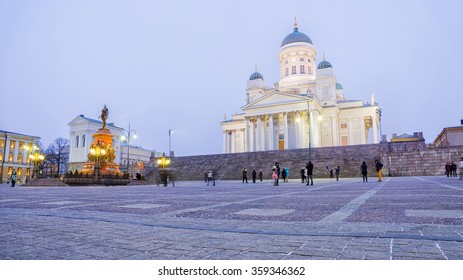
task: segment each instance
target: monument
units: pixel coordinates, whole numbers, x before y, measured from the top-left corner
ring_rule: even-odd
[[[114,185],[125,185],[129,183],[128,174],[123,174],[119,169],[119,165],[113,161],[116,157],[113,145],[113,135],[107,127],[106,129],[106,121],[110,112],[105,104],[99,117],[102,121],[102,126],[93,136],[93,142],[90,146],[90,151],[88,155],[88,162],[85,163],[81,173],[70,173],[65,177],[64,182],[71,185],[95,184]]]

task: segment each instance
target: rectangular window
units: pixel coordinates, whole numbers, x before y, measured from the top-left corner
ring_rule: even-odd
[[[30,174],[30,170],[28,167],[26,170],[26,176],[29,176]]]
[[[311,66],[308,66],[308,74],[312,74],[312,71]]]
[[[347,129],[347,123],[341,123],[341,129]]]
[[[296,66],[292,66],[292,74],[296,74]]]
[[[22,175],[22,168],[18,168],[17,173],[17,175]]]
[[[0,153],[0,161],[3,161],[3,153]]]
[[[9,162],[13,162],[14,158],[14,154],[12,153],[10,153],[8,159]]]
[[[9,166],[11,167],[8,167],[8,175],[11,175],[12,173],[13,167]]]
[[[289,75],[289,71],[287,67],[285,70],[285,76],[288,76]]]
[[[300,58],[300,61],[303,62],[304,62],[304,58]]]
[[[26,144],[22,141],[19,141],[19,148],[20,150],[24,149],[24,144]]]
[[[3,148],[5,145],[5,140],[1,139],[3,140],[0,140],[0,148]]]
[[[10,140],[10,149],[14,149],[16,145],[16,141]]]
[[[305,66],[304,65],[300,65],[300,74],[305,74]]]

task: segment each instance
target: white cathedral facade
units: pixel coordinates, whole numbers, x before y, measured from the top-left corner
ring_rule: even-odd
[[[365,103],[360,100],[347,100],[344,95],[342,86],[336,80],[332,65],[324,59],[317,65],[316,61],[317,53],[311,40],[307,35],[299,31],[295,22],[293,32],[284,38],[278,56],[280,64],[280,81],[270,88],[265,85],[263,76],[257,71],[251,75],[247,83],[247,103],[241,108],[243,112],[233,115],[231,119],[225,120],[221,123],[223,134],[223,147],[224,153],[232,153],[319,147],[355,145],[373,143],[379,143],[379,111],[378,104],[374,102],[373,97],[371,103]]]

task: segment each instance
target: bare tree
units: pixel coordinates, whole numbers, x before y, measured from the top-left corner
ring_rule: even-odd
[[[50,144],[45,152],[47,161],[51,163],[56,165],[57,167],[56,173],[59,175],[60,174],[61,166],[62,165],[67,163],[69,153],[65,151],[67,151],[69,147],[69,140],[64,138],[59,137],[55,139],[53,143]]]

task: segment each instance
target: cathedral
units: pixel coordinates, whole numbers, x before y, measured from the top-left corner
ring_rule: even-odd
[[[354,145],[374,143],[379,143],[379,130],[380,111],[372,96],[371,103],[365,103],[360,100],[348,100],[344,94],[343,87],[336,80],[332,64],[326,60],[324,56],[322,61],[317,64],[317,53],[309,36],[299,30],[295,20],[294,31],[283,39],[278,56],[280,64],[280,80],[271,87],[265,85],[264,78],[257,70],[248,78],[246,91],[247,103],[241,107],[242,113],[232,115],[231,119],[225,119],[221,124],[223,132],[223,147],[224,153],[232,153],[321,147]]]

